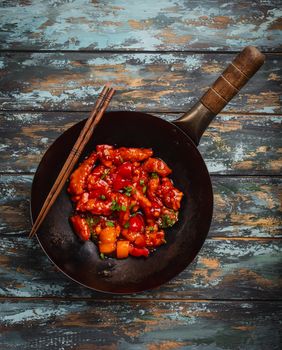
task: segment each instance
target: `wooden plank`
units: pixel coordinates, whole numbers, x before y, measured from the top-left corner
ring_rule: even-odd
[[[204,135],[199,148],[206,162],[211,174],[278,175],[282,174],[282,130],[281,126],[282,116],[262,115],[225,115],[221,114],[214,120]],[[2,112],[0,115],[1,119],[0,136],[1,140],[0,147],[0,172],[34,172],[43,154],[51,143],[65,130],[80,120],[88,117],[88,113],[52,112],[23,113],[19,112]],[[182,115],[168,113],[155,115],[170,121]]]
[[[165,299],[169,298],[176,299],[258,299],[266,300],[271,299],[281,299],[282,275],[282,266],[281,262],[282,240],[260,239],[207,239],[200,253],[193,263],[183,272],[171,281],[158,289],[130,296],[134,298],[151,299]],[[36,240],[31,240],[27,238],[2,236],[0,249],[1,275],[0,297],[32,297],[91,298],[115,298],[118,297],[92,291],[75,283],[56,270],[54,266],[47,258]]]
[[[6,0],[2,5],[0,23],[2,49],[57,50],[180,50],[240,50],[243,46],[254,45],[272,51],[281,49],[280,33],[281,27],[281,10],[279,1],[258,1],[250,2],[246,0],[238,2],[233,1],[216,1],[208,0],[199,4],[198,0],[182,1],[161,0],[157,1],[145,0],[141,2],[137,0],[125,1],[120,0],[110,1],[91,1],[79,0],[74,2],[48,1],[16,1]]]
[[[194,302],[163,302],[159,301],[145,302],[128,302],[72,301],[36,300],[21,301],[8,300],[1,302],[0,344],[3,349],[31,349],[40,350],[51,348],[68,350],[73,349],[118,349],[131,350],[148,349],[152,350],[161,349],[181,349],[196,348],[205,350],[250,349],[279,349],[280,339],[279,319],[282,315],[282,303],[268,302],[208,302],[204,301]]]
[[[282,237],[281,200],[281,188],[282,178],[226,177],[212,177],[215,203],[213,221],[210,232],[210,236],[214,237],[218,236],[223,237]],[[22,175],[18,176],[8,175],[0,175],[0,233],[9,235],[20,234],[25,235],[30,231],[29,210],[29,198],[32,179],[32,175]]]
[[[106,53],[2,53],[0,58],[1,90],[0,100],[2,109],[11,110],[90,110],[99,90],[105,83],[110,82],[117,88],[118,92],[111,104],[111,108],[115,110],[166,111],[186,111],[194,104],[219,75],[235,55],[231,54],[147,53],[114,54]],[[239,112],[270,113],[281,113],[280,97],[281,89],[281,62],[282,56],[278,54],[267,55],[267,61],[253,79],[225,109],[225,111]]]

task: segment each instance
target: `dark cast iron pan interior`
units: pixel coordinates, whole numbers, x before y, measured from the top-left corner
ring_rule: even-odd
[[[67,184],[51,209],[38,232],[38,240],[48,256],[60,270],[76,281],[86,286],[100,291],[118,293],[129,293],[138,292],[156,287],[166,282],[183,270],[194,258],[200,249],[206,237],[211,223],[213,203],[212,189],[208,172],[204,162],[197,148],[188,136],[176,126],[159,118],[147,114],[135,112],[111,112],[106,113],[81,156],[81,160],[92,152],[97,144],[106,144],[129,147],[148,147],[153,149],[154,155],[166,161],[173,170],[172,178],[176,186],[184,192],[178,223],[171,228],[166,229],[166,236],[167,244],[163,245],[147,259],[130,257],[124,260],[110,259],[101,260],[96,245],[91,241],[81,242],[73,232],[68,219],[72,212],[72,205],[66,190]],[[43,203],[65,160],[81,130],[85,121],[82,121],[69,129],[54,142],[45,154],[41,161],[34,178],[31,196],[31,209],[33,221],[36,217]]]
[[[80,162],[92,152],[97,144],[106,144],[129,147],[145,147],[152,148],[155,156],[161,158],[173,169],[172,178],[175,184],[184,194],[179,215],[179,220],[172,228],[166,229],[167,244],[160,247],[146,259],[130,257],[123,260],[109,258],[101,261],[96,245],[91,241],[81,242],[74,233],[68,220],[72,212],[72,205],[66,190],[66,185],[45,219],[38,232],[38,240],[48,256],[61,271],[74,280],[86,286],[103,292],[122,293],[132,293],[154,288],[168,281],[188,266],[200,250],[208,233],[212,217],[213,201],[211,181],[205,164],[196,146],[204,131],[212,120],[236,94],[263,64],[265,57],[255,47],[246,47],[232,62],[192,109],[173,124],[164,120],[144,113],[132,112],[114,112],[106,113],[81,156]],[[31,207],[32,221],[36,219],[41,207],[85,122],[82,121],[69,129],[54,142],[41,160],[33,181],[31,197]]]

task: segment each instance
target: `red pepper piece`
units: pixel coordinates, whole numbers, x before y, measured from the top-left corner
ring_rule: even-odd
[[[146,238],[144,234],[138,234],[135,240],[134,241],[134,245],[135,245],[139,248],[147,247],[146,246]]]
[[[146,248],[138,248],[130,246],[129,253],[131,255],[136,257],[145,256],[143,257],[148,257],[149,253],[149,250]]]
[[[116,176],[113,183],[113,189],[116,191],[118,191],[123,188],[130,185],[131,184],[132,172],[132,164],[129,162],[125,162],[120,166],[118,167]]]
[[[118,174],[117,175],[113,183],[113,187],[114,191],[118,191],[125,187],[130,185],[131,183],[131,181],[127,179],[125,179]]]
[[[130,162],[126,162],[124,163],[118,167],[117,171],[118,175],[119,175],[123,178],[130,179],[132,176],[132,164]]]
[[[70,218],[70,222],[71,221],[76,234],[78,235],[78,237],[84,241],[90,240],[89,239],[91,234],[90,229],[85,219],[80,217],[79,215],[75,215]]]
[[[144,221],[142,215],[138,214],[135,216],[130,218],[129,221],[129,231],[136,232],[143,232],[145,227]]]

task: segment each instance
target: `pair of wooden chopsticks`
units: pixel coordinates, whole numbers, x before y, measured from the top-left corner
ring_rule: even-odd
[[[58,196],[64,185],[71,173],[85,146],[88,142],[93,133],[95,128],[101,119],[113,96],[116,90],[108,86],[104,86],[89,117],[84,126],[76,142],[71,151],[58,176],[45,201],[35,222],[29,235],[29,238],[33,237],[36,233],[50,209],[53,204]]]

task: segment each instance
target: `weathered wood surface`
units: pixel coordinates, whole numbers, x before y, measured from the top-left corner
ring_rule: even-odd
[[[209,235],[213,237],[282,237],[281,187],[282,179],[275,177],[270,178],[236,177],[212,177],[215,203],[213,221]],[[32,179],[32,175],[22,175],[18,176],[4,175],[0,175],[0,233],[7,235],[25,235],[30,231],[29,208],[29,198]]]
[[[121,53],[117,54],[103,53],[2,53],[0,59],[1,88],[0,99],[2,110],[90,110],[98,93],[98,88],[110,81],[118,90],[111,104],[111,108],[115,110],[166,111],[186,111],[195,103],[234,57],[234,54],[221,54],[161,53]],[[281,66],[282,56],[278,54],[269,54],[265,63],[261,69],[255,76],[228,105],[224,110],[233,112],[276,113],[281,113],[280,97],[281,91]]]
[[[175,302],[152,301],[146,303],[142,302],[72,301],[39,300],[21,301],[2,301],[0,309],[1,327],[0,344],[5,350],[16,349],[40,350],[47,349],[79,349],[88,350],[92,349],[111,350],[119,349],[130,350],[146,349],[150,350],[189,349],[217,350],[242,349],[264,349],[279,350],[281,343],[279,323],[282,312],[282,303],[264,302],[226,302],[222,303],[202,301],[181,303]]]
[[[206,350],[237,349],[280,349],[282,271],[281,158],[282,143],[281,112],[281,1],[185,1],[161,0],[157,1],[93,0],[60,1],[54,0],[3,0],[0,6],[0,107],[3,111],[0,120],[0,349],[63,349],[131,349],[135,350],[202,349]],[[92,291],[74,283],[57,270],[44,254],[36,240],[29,240],[26,235],[30,229],[29,214],[29,193],[33,174],[44,152],[57,136],[77,121],[87,117],[101,86],[108,81],[119,89],[111,105],[111,110],[137,110],[155,113],[162,118],[173,120],[192,106],[242,48],[247,45],[254,45],[267,52],[267,59],[263,68],[215,120],[202,138],[200,149],[212,174],[215,198],[214,218],[209,236],[195,261],[175,279],[155,290],[131,296],[113,296]]]
[[[183,272],[173,280],[157,289],[131,296],[131,298],[154,299],[165,299],[169,298],[176,299],[238,299],[281,300],[282,277],[282,240],[260,239],[208,239],[194,262]],[[31,241],[26,237],[1,237],[0,249],[1,275],[0,296],[5,297],[66,297],[79,298],[84,297],[107,298],[111,299],[120,297],[92,291],[73,282],[59,272],[47,258],[36,240]]]
[[[282,175],[282,116],[262,115],[247,115],[218,115],[204,135],[199,148],[206,162],[211,174]],[[64,131],[72,125],[81,120],[88,117],[88,113],[52,112],[23,113],[19,112],[1,112],[0,117],[0,155],[1,159],[0,172],[16,173],[21,172],[34,172],[36,169],[43,154],[51,143]],[[166,114],[154,114],[160,117],[171,121],[182,114]]]
[[[155,50],[240,50],[243,46],[252,45],[258,46],[264,50],[275,51],[281,49],[281,38],[279,34],[281,29],[281,1],[242,1],[238,2],[209,0],[200,3],[196,0],[184,1],[161,0],[157,1],[147,0],[121,0],[109,1],[105,0],[95,1],[79,0],[75,1],[37,0],[28,1],[16,0],[4,0],[0,18],[1,44],[0,48],[5,49],[53,50]]]

